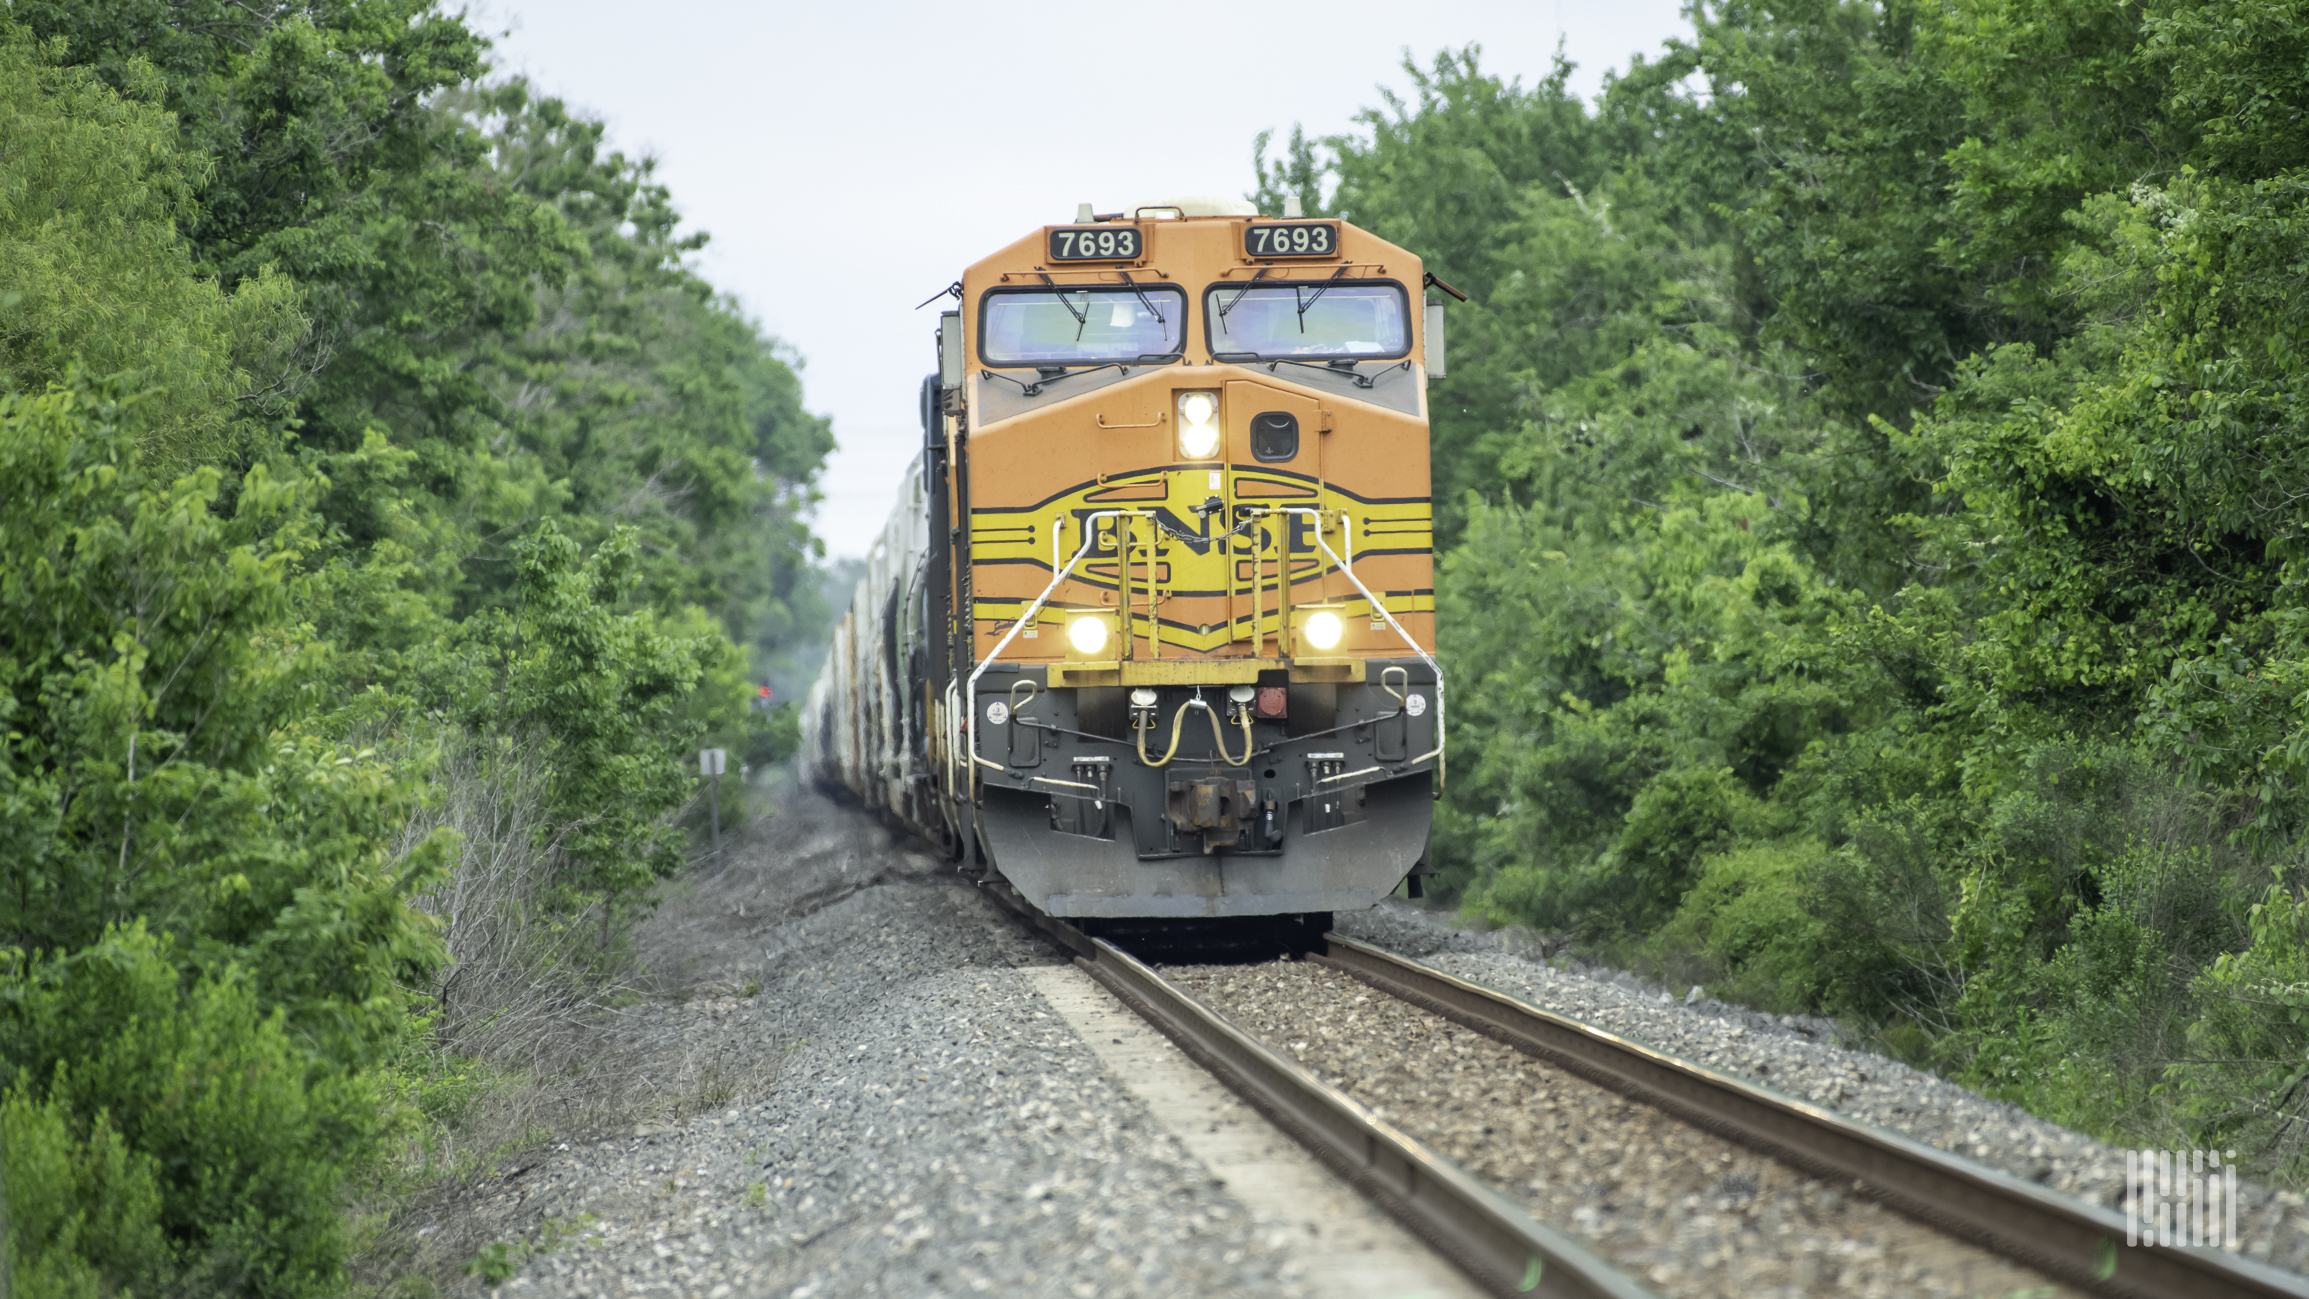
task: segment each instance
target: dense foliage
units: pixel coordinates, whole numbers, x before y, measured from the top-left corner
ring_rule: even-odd
[[[7,1258],[20,1295],[333,1293],[347,1284],[347,1187],[432,1113],[435,1079],[471,1084],[474,1063],[444,1059],[502,1011],[467,994],[461,936],[482,920],[443,901],[488,895],[496,931],[564,935],[513,980],[583,987],[617,969],[625,926],[683,860],[700,741],[773,757],[782,729],[751,707],[749,665],[820,618],[812,541],[795,517],[830,441],[825,421],[803,414],[794,362],[686,265],[696,247],[646,163],[603,150],[601,129],[515,83],[482,87],[484,41],[430,1],[28,3],[0,22],[0,765],[0,1172]],[[496,826],[441,815],[473,790],[519,786],[535,807]],[[474,871],[513,857],[528,862],[520,889],[475,890]]]
[[[1457,742],[1436,855],[1462,902],[1762,1004],[1843,1014],[1902,1050],[2061,1119],[2133,1141],[2243,1148],[2268,1176],[2302,1181],[2309,1122],[2309,595],[2300,484],[2309,480],[2309,8],[2300,0],[1798,2],[1701,8],[1693,34],[1578,103],[1562,71],[1526,88],[1448,51],[1345,138],[1289,142],[1259,197],[1347,215],[1416,250],[1475,301],[1452,309],[1454,377],[1434,390],[1441,598]],[[620,934],[682,857],[687,751],[704,739],[768,759],[791,730],[747,707],[744,677],[821,616],[811,542],[797,521],[829,432],[801,409],[795,363],[685,264],[696,247],[646,163],[603,150],[601,127],[484,72],[485,41],[431,0],[17,0],[0,26],[0,1164],[8,1267],[21,1294],[322,1293],[346,1284],[346,1188],[403,1136],[465,1103],[511,1015],[476,989],[592,986],[618,964]]]
[[[2309,7],[2235,0],[2159,0],[2122,8],[2032,0],[1705,6],[1692,36],[1614,80],[1591,112],[1566,94],[1563,71],[1529,88],[1485,74],[1474,50],[1444,53],[1349,137],[1293,141],[1259,175],[1268,211],[1288,192],[1409,246],[1476,301],[1451,308],[1453,377],[1433,390],[1442,620],[1457,742],[1437,858],[1471,910],[1548,929],[1773,1008],[1829,1011],[1875,1027],[1891,1045],[2061,1119],[2132,1141],[2241,1147],[2272,1177],[2302,1179],[2309,1100],[2309,870],[2309,617],[2299,484],[2309,481],[2309,227]]]

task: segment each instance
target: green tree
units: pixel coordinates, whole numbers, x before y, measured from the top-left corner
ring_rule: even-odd
[[[50,1164],[8,1171],[10,1201],[42,1206],[61,1278],[82,1270],[125,1286],[158,1266],[139,1225],[140,1186],[157,1185],[172,1284],[243,1293],[310,1294],[335,1286],[344,1256],[337,1188],[375,1157],[389,1116],[362,1072],[405,1042],[413,1026],[405,991],[441,958],[431,924],[405,904],[444,856],[438,841],[397,862],[388,849],[416,791],[412,775],[314,730],[329,679],[327,651],[294,616],[313,586],[298,561],[315,534],[312,485],[253,468],[229,513],[218,512],[219,471],[205,467],[168,483],[142,466],[119,404],[67,389],[0,401],[0,555],[0,888],[0,1089],[13,1120],[37,1125]],[[123,1217],[88,1216],[105,1187],[121,1188]]]
[[[0,31],[0,287],[0,369],[8,386],[33,392],[65,380],[76,367],[98,375],[129,375],[138,389],[144,455],[154,463],[184,468],[234,452],[239,435],[235,404],[252,396],[304,330],[291,286],[278,275],[256,275],[230,293],[197,275],[178,223],[196,209],[193,195],[207,169],[206,159],[180,151],[174,125],[158,104],[160,80],[145,63],[127,64],[128,94],[116,94],[86,69],[59,65],[58,46],[41,47],[12,25]]]
[[[704,233],[684,232],[668,191],[653,179],[653,163],[604,150],[602,124],[574,117],[556,100],[534,98],[518,80],[475,97],[467,112],[490,123],[491,164],[513,187],[551,208],[582,239],[588,256],[570,278],[542,290],[535,324],[521,335],[490,381],[499,392],[523,392],[501,415],[547,476],[567,489],[560,519],[585,544],[599,544],[613,518],[641,533],[639,597],[669,616],[686,604],[705,608],[734,642],[771,650],[821,621],[812,570],[813,544],[796,517],[813,499],[808,486],[833,443],[827,420],[803,412],[795,359],[696,275],[684,260],[707,243]]]

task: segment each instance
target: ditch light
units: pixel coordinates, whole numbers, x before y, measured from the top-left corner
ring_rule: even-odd
[[[1068,663],[1112,663],[1118,659],[1117,614],[1103,610],[1072,610],[1064,613],[1063,618],[1066,627],[1067,657]]]
[[[1337,606],[1311,605],[1293,609],[1297,641],[1318,651],[1327,652],[1337,648],[1344,638],[1345,622]]]

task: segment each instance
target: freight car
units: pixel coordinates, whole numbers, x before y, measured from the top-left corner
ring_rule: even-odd
[[[1190,198],[1041,228],[966,269],[937,328],[938,370],[921,385],[922,440],[803,714],[805,770],[945,845],[968,872],[998,871],[1030,904],[1062,917],[1183,919],[1325,913],[1366,907],[1423,871],[1433,802],[1445,775],[1444,677],[1435,658],[1427,391],[1443,370],[1442,285],[1412,255],[1340,219],[1265,218],[1241,202]]]

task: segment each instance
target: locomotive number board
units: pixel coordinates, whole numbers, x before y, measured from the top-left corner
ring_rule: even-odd
[[[1245,256],[1250,259],[1337,256],[1339,248],[1337,225],[1331,222],[1253,222],[1244,226]]]
[[[1101,226],[1093,228],[1068,228],[1051,230],[1048,237],[1048,259],[1053,262],[1136,260],[1142,256],[1143,244],[1142,232],[1133,226]]]

